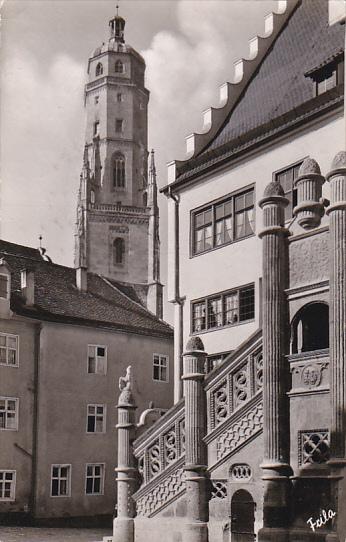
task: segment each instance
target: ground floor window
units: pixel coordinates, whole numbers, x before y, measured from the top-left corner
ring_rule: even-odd
[[[71,465],[52,465],[51,472],[51,497],[59,496],[63,496],[68,497],[71,495]]]
[[[15,489],[16,475],[16,471],[12,470],[0,470],[0,501],[11,501],[15,500]]]
[[[86,464],[86,494],[91,495],[102,495],[104,491],[104,464]]]

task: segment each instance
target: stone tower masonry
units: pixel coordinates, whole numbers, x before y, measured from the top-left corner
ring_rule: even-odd
[[[85,88],[86,132],[84,155],[77,209],[77,220],[75,250],[75,267],[86,269],[117,281],[146,286],[141,290],[147,292],[146,300],[148,309],[162,318],[162,288],[159,275],[159,221],[154,153],[151,155],[150,178],[148,184],[147,113],[149,93],[144,84],[145,60],[131,47],[125,43],[124,36],[125,20],[117,14],[109,22],[110,38],[94,51],[88,61],[88,81]]]

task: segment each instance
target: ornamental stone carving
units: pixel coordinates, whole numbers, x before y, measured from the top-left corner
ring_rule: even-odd
[[[153,488],[150,492],[145,494],[137,500],[137,515],[141,516],[149,517],[157,510],[165,505],[183,491],[185,490],[185,483],[183,469],[179,468],[164,479],[164,481]]]
[[[230,473],[231,479],[234,481],[247,481],[251,479],[252,473],[251,467],[247,464],[243,463],[241,464],[235,464],[231,466]]]
[[[248,412],[225,432],[219,438],[217,442],[217,456],[218,460],[226,456],[227,454],[236,449],[250,438],[261,430],[263,426],[263,404],[261,402]]]
[[[225,480],[211,480],[212,489],[211,490],[211,499],[226,499],[227,497],[227,481]]]
[[[298,455],[299,465],[319,464],[327,462],[330,458],[329,435],[329,431],[326,429],[317,429],[319,430],[300,431],[299,434]]]
[[[322,365],[312,364],[304,367],[301,373],[301,377],[302,383],[306,386],[311,387],[315,387],[319,385],[321,381]]]

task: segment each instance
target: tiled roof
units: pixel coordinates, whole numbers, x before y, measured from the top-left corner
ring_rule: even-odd
[[[216,136],[199,155],[177,166],[177,182],[196,175],[226,158],[231,158],[243,146],[249,147],[250,143],[255,144],[266,136],[270,136],[274,127],[277,131],[283,127],[291,127],[295,125],[295,117],[300,116],[308,117],[317,110],[321,112],[342,102],[343,87],[335,88],[321,96],[313,97],[313,83],[306,73],[340,54],[344,47],[345,33],[345,25],[336,24],[330,27],[328,23],[328,2],[324,0],[302,0],[286,24],[266,56],[235,107]]]
[[[39,259],[34,249],[1,241],[0,246],[0,257],[4,258],[11,271],[11,309],[18,314],[42,320],[93,326],[113,329],[148,335],[153,335],[169,337],[173,336],[173,330],[169,325],[158,318],[137,302],[138,297],[134,291],[129,295],[131,289],[130,285],[126,285],[125,291],[121,291],[118,287],[99,275],[87,272],[87,292],[81,292],[76,286],[76,274],[75,269],[59,265]],[[34,272],[35,288],[35,303],[33,307],[26,306],[21,291],[20,274],[23,269],[29,269]]]

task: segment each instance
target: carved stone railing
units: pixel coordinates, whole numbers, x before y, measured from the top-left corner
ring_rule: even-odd
[[[217,371],[213,371],[207,381],[206,389],[207,393],[208,415],[208,434],[212,432],[220,425],[232,416],[234,412],[244,406],[263,387],[263,363],[261,334],[257,332],[252,338],[242,345],[228,357],[218,369]]]
[[[100,203],[98,204],[91,204],[90,207],[91,209],[96,210],[114,212],[122,212],[131,214],[142,215],[148,215],[148,209],[150,208],[144,207],[135,207],[123,205],[113,204],[104,204]]]
[[[185,451],[185,439],[184,400],[182,400],[163,416],[144,434],[134,442],[134,453],[138,461],[138,469],[142,477],[142,485],[145,485],[172,464],[182,457]]]

